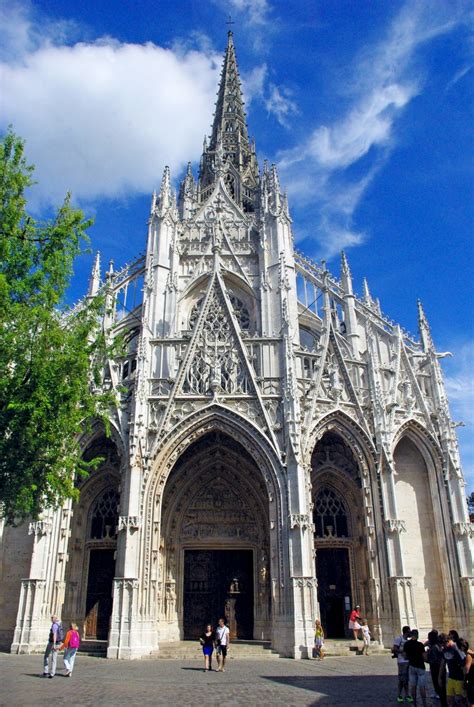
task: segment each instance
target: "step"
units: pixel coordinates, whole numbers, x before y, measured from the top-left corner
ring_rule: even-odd
[[[363,645],[361,641],[355,642],[354,640],[344,639],[325,639],[325,655],[330,656],[355,656],[362,655],[362,649]],[[390,650],[385,648],[376,641],[372,641],[369,649],[369,653],[374,654],[389,654]]]
[[[101,640],[83,639],[80,644],[79,651],[82,654],[94,657],[105,657],[107,652],[108,640]]]
[[[246,641],[236,640],[231,643],[228,659],[236,658],[241,659],[272,659],[277,658],[280,656],[272,650],[270,641]],[[202,659],[202,648],[198,641],[181,641],[177,642],[162,642],[158,651],[152,655],[153,658],[162,659],[179,659],[183,660]]]

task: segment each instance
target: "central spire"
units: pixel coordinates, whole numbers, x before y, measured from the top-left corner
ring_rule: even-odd
[[[205,200],[212,190],[218,176],[223,176],[230,196],[246,211],[254,211],[257,201],[259,178],[254,146],[249,140],[240,79],[237,64],[232,31],[229,31],[211,134],[209,144],[205,143],[200,168],[199,185],[201,200]]]
[[[227,47],[222,70],[217,103],[212,129],[212,133],[209,148],[216,151],[219,138],[221,136],[226,152],[228,148],[238,153],[238,146],[243,150],[250,151],[241,85],[236,58],[232,31],[229,30]]]

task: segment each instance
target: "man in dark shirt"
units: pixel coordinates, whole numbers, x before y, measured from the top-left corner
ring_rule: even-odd
[[[413,629],[411,633],[411,638],[405,643],[404,650],[406,656],[409,662],[409,683],[411,691],[412,701],[416,706],[417,700],[417,688],[419,686],[423,707],[427,707],[426,694],[426,679],[425,662],[427,662],[427,657],[424,645],[418,640],[419,634],[417,629]]]

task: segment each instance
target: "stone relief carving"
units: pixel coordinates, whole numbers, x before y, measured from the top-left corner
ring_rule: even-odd
[[[118,532],[124,531],[125,530],[131,532],[138,530],[141,526],[141,519],[137,516],[119,516],[117,528]]]
[[[183,518],[181,529],[181,539],[228,538],[240,538],[254,542],[258,540],[258,527],[252,511],[237,491],[231,488],[227,482],[218,478],[213,482],[212,487],[204,489],[192,502]]]
[[[387,532],[391,534],[399,534],[403,532],[407,532],[406,529],[406,523],[404,520],[394,519],[386,519],[384,522],[384,526]]]
[[[292,529],[296,527],[303,529],[303,530],[310,529],[314,532],[314,526],[312,522],[311,517],[307,514],[290,514],[289,518],[290,522],[290,528]]]
[[[456,537],[467,537],[471,539],[474,537],[474,523],[468,522],[457,522],[453,524],[453,530]]]
[[[45,535],[50,533],[52,529],[52,522],[49,518],[44,520],[41,520],[29,523],[28,530],[28,535],[34,535],[35,537]]]

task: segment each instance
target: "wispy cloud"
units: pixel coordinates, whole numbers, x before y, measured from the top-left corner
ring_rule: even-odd
[[[266,0],[228,0],[226,6],[232,11],[246,14],[251,25],[261,26],[266,24],[271,8],[269,2]]]
[[[293,202],[312,205],[317,226],[310,235],[319,240],[320,254],[330,257],[342,247],[363,242],[365,235],[354,230],[353,216],[370,183],[388,158],[396,142],[396,122],[417,93],[422,90],[422,80],[416,63],[417,53],[422,45],[452,30],[462,17],[442,6],[408,2],[393,20],[384,37],[379,43],[364,48],[344,74],[347,78],[335,89],[345,93],[347,106],[343,114],[336,114],[332,122],[314,128],[305,142],[277,155],[283,180],[288,186]],[[357,177],[352,176],[357,164]]]
[[[0,110],[0,126],[12,123],[16,132],[26,139],[28,159],[35,164],[38,183],[35,193],[45,203],[56,203],[69,189],[79,201],[151,191],[159,182],[164,165],[168,164],[175,174],[190,160],[198,159],[203,135],[209,132],[210,108],[213,103],[222,58],[202,42],[200,50],[187,47],[163,48],[150,43],[143,45],[121,43],[108,37],[90,42],[64,43],[66,28],[60,24],[45,24],[43,30],[38,20],[16,4],[10,11],[3,7],[3,17],[7,40],[0,64],[2,95]]]
[[[448,83],[445,90],[448,91],[462,79],[472,70],[474,65],[470,63],[470,65],[462,67],[459,71],[456,72],[452,78]]]
[[[298,113],[298,108],[296,103],[291,96],[292,95],[289,89],[282,86],[278,86],[270,83],[268,96],[265,100],[265,106],[268,113],[273,114],[281,125],[285,127],[290,127],[290,118],[291,118]]]

